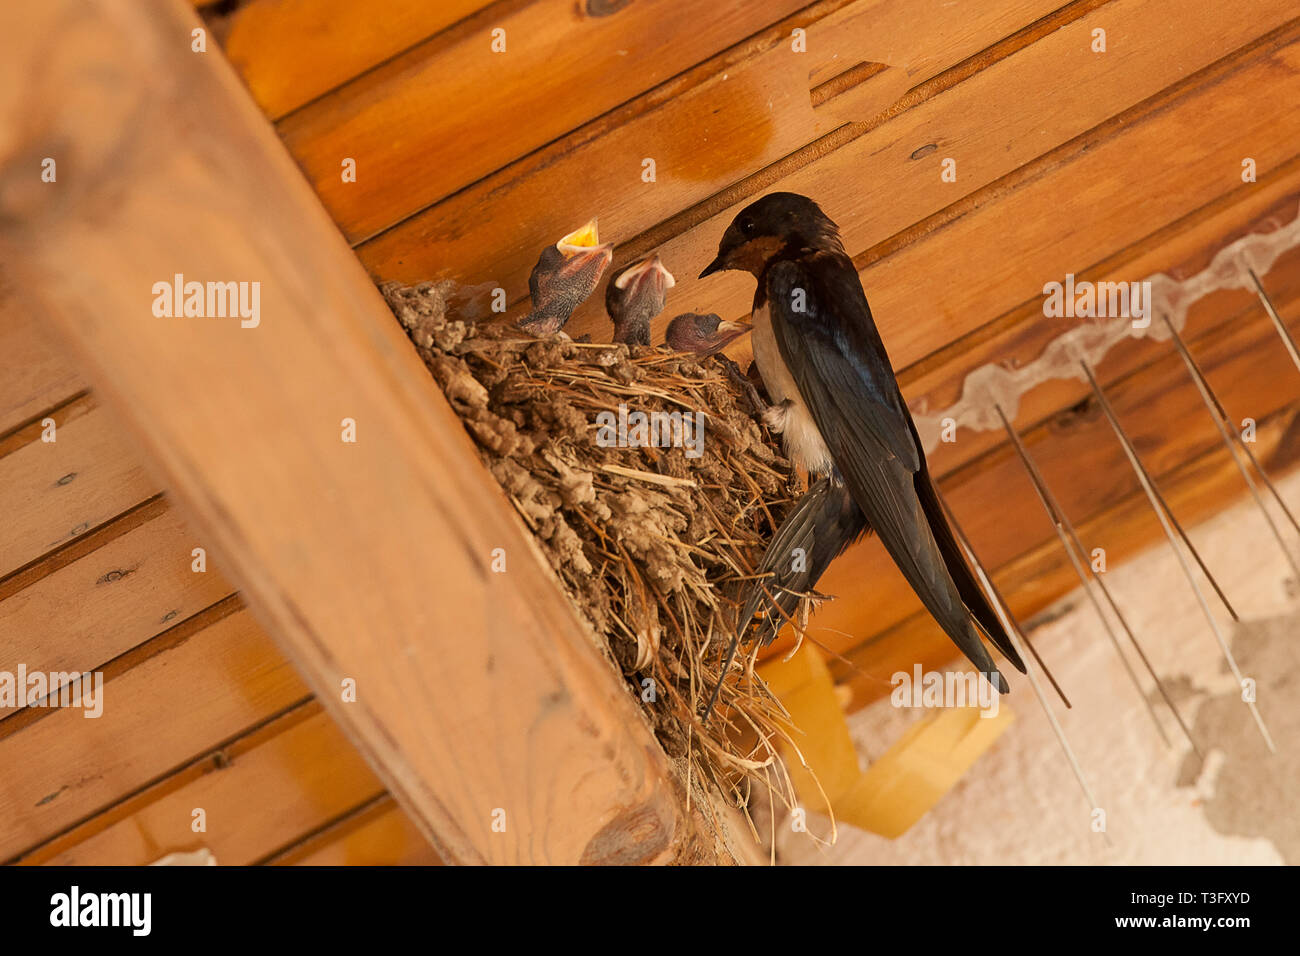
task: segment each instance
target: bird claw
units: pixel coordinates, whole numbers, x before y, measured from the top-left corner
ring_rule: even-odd
[[[729,378],[743,390],[750,407],[750,413],[756,420],[763,421],[778,407],[767,404],[759,394],[753,383],[736,362],[728,356],[720,355],[719,357]]]

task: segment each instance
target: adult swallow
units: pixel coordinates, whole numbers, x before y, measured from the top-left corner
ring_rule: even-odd
[[[663,265],[658,254],[625,270],[608,284],[605,298],[606,310],[614,325],[613,342],[650,346],[650,321],[664,309],[667,291],[675,285],[675,279]]]
[[[536,335],[546,335],[558,333],[567,322],[576,308],[596,289],[605,270],[612,260],[613,245],[599,243],[596,220],[594,219],[543,250],[529,277],[532,311],[517,323],[518,327]]]
[[[681,352],[690,352],[705,356],[714,354],[751,328],[746,324],[722,320],[715,312],[703,315],[696,313],[686,313],[673,318],[666,331],[665,342],[671,349]]]
[[[829,562],[862,534],[874,530],[917,595],[958,648],[1004,694],[1009,688],[979,637],[981,630],[1019,671],[1025,666],[962,556],[944,516],[912,417],[903,399],[856,270],[842,244],[837,227],[810,198],[791,193],[773,193],[743,208],[722,236],[718,256],[701,272],[701,278],[722,270],[747,270],[757,278],[752,318],[755,362],[774,405],[765,419],[782,437],[787,456],[818,479],[779,530],[762,566],[777,575],[763,584],[777,595],[785,588],[809,590]],[[780,613],[768,613],[756,635],[765,642],[772,640],[784,621]],[[759,588],[744,601],[738,634],[744,633],[763,595]],[[777,610],[789,613],[798,600],[790,594],[777,600]]]

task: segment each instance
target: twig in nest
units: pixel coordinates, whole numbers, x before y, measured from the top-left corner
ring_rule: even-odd
[[[704,359],[657,349],[524,336],[509,327],[482,325],[446,314],[446,283],[413,287],[385,286],[382,290],[492,472],[540,546],[576,607],[588,619],[669,757],[677,761],[688,800],[713,818],[713,805],[700,797],[709,790],[748,815],[752,786],[768,788],[774,806],[797,801],[776,743],[795,732],[785,711],[754,673],[752,655],[739,679],[727,684],[719,719],[704,724],[699,713],[703,695],[731,674],[720,657],[735,635],[737,591],[759,565],[769,537],[789,509],[798,480],[769,436],[748,413],[755,398],[718,356]],[[596,415],[632,405],[645,414],[704,411],[703,439],[687,459],[684,447],[605,447],[597,443]]]

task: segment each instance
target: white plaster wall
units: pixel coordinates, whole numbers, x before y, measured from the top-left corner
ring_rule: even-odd
[[[1070,712],[1051,699],[1093,790],[1107,814],[1109,844],[1090,828],[1089,808],[1026,680],[1012,671],[1013,692],[1007,700],[1018,719],[954,789],[903,837],[890,841],[841,824],[837,845],[823,850],[803,836],[778,827],[782,862],[798,864],[1272,864],[1300,862],[1300,613],[1292,573],[1251,498],[1242,501],[1189,533],[1243,619],[1235,626],[1207,586],[1206,593],[1245,674],[1258,681],[1258,704],[1278,747],[1276,756],[1267,752],[1195,598],[1167,544],[1162,544],[1106,574],[1107,582],[1207,756],[1204,764],[1193,754],[1136,658],[1129,654],[1174,746],[1164,747],[1092,609],[1080,590],[1060,602],[1069,612],[1029,634],[1075,705]],[[918,713],[894,709],[886,699],[852,716],[850,726],[864,764],[887,748]],[[1279,485],[1294,513],[1300,503],[1300,475]],[[1289,546],[1300,556],[1300,543],[1289,526],[1283,526]]]

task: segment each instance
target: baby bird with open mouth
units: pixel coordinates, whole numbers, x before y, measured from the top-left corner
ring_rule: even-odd
[[[613,244],[599,244],[596,220],[592,220],[577,230],[568,234],[543,250],[528,280],[533,310],[518,322],[518,327],[535,335],[548,335],[560,332],[575,310],[596,289],[605,270],[613,259]]]
[[[665,307],[667,290],[675,285],[675,279],[663,265],[658,254],[625,270],[608,285],[605,299],[607,312],[614,325],[613,342],[650,346],[650,323]]]

